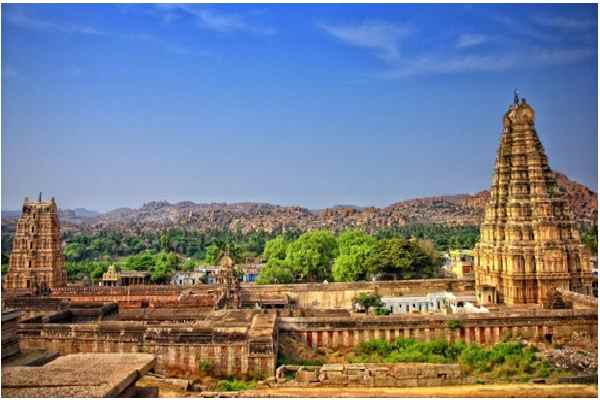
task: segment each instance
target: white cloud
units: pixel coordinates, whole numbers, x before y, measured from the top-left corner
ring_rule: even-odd
[[[88,35],[102,35],[104,33],[92,27],[79,25],[66,22],[57,22],[27,14],[20,9],[13,9],[7,12],[7,21],[14,25],[25,29],[60,32],[67,33],[74,33]]]
[[[223,33],[227,33],[239,31],[243,31],[260,34],[271,35],[276,33],[275,29],[271,27],[267,27],[249,23],[244,15],[231,13],[218,12],[213,9],[203,8],[199,8],[192,5],[178,4],[158,4],[155,9],[160,13],[163,22],[169,22],[178,19],[182,14],[191,16],[195,18],[199,27],[210,30]]]
[[[335,25],[322,23],[317,25],[322,29],[329,34],[346,43],[353,46],[371,49],[377,51],[377,55],[386,60],[393,60],[399,58],[399,41],[410,34],[414,31],[413,26],[394,24],[382,21],[368,21],[359,24],[349,25]]]
[[[190,52],[189,50],[183,47],[169,42],[153,35],[145,33],[138,33],[136,34],[128,35],[128,37],[139,40],[147,42],[154,43],[174,53],[181,54],[189,54]]]
[[[593,28],[597,25],[596,21],[592,19],[578,18],[573,18],[558,16],[540,15],[533,17],[533,21],[537,24],[544,27],[561,29],[568,30],[584,30],[588,29]]]
[[[510,70],[517,67],[522,68],[573,64],[594,56],[596,52],[591,48],[572,48],[552,49],[532,48],[525,52],[517,52],[492,55],[477,55],[455,56],[446,57],[434,54],[425,56],[421,56],[411,60],[404,61],[391,68],[382,75],[386,78],[394,78],[427,74],[447,74],[471,72],[489,72]]]
[[[461,34],[458,38],[456,46],[458,48],[464,48],[476,46],[480,45],[488,41],[490,39],[486,35],[480,34]]]

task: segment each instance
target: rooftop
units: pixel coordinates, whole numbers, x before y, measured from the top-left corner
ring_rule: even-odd
[[[155,356],[148,354],[126,353],[81,353],[61,357],[41,367],[10,367],[2,368],[2,386],[1,393],[2,397],[117,397],[146,373],[154,367]]]

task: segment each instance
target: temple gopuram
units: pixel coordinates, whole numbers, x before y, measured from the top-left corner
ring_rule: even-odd
[[[9,269],[6,276],[5,290],[9,291],[42,294],[53,288],[66,286],[66,274],[63,251],[60,236],[60,227],[57,208],[54,198],[49,201],[42,201],[41,192],[37,202],[31,201],[26,197],[22,209],[22,214],[17,224],[12,250],[9,262]]]
[[[480,243],[476,246],[474,268],[477,298],[480,304],[500,303],[511,304],[533,303],[542,304],[555,287],[590,295],[592,278],[588,253],[581,241],[573,215],[567,203],[566,194],[559,189],[534,126],[535,113],[532,107],[515,92],[515,99],[503,117],[503,133],[497,153],[490,200],[485,209],[484,220],[480,228],[481,232]]]

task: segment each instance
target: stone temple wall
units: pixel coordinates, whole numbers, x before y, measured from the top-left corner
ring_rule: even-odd
[[[279,367],[276,372],[275,386],[291,387],[316,386],[355,386],[378,387],[410,387],[443,386],[461,384],[463,380],[463,375],[459,364],[406,363],[357,363],[355,364],[326,364],[322,366],[295,366],[287,365]],[[294,375],[294,379],[287,379],[286,375],[290,373]]]
[[[273,376],[276,363],[276,348],[275,315],[258,314],[253,316],[250,326],[237,326],[229,328],[185,325],[148,325],[141,322],[103,322],[87,324],[41,323],[20,323],[18,328],[21,349],[29,349],[44,348],[50,351],[56,351],[62,355],[87,352],[102,352],[122,353],[137,352],[155,354],[157,358],[156,370],[167,374],[171,373],[181,375],[198,373],[201,361],[206,361],[215,374],[223,376]]]
[[[308,346],[315,349],[321,346],[333,348],[340,347],[351,347],[372,339],[385,339],[389,341],[399,338],[412,338],[420,340],[444,339],[450,341],[462,340],[467,343],[494,344],[506,337],[522,338],[534,341],[551,340],[558,343],[569,341],[575,335],[579,338],[586,337],[592,340],[597,340],[597,313],[595,309],[553,310],[532,309],[526,310],[500,312],[472,315],[419,315],[352,317],[279,317],[280,335],[288,335],[300,340]]]
[[[383,297],[392,297],[404,295],[424,295],[431,292],[442,291],[462,292],[474,290],[474,281],[467,279],[430,279],[428,280],[413,280],[341,283],[323,283],[276,285],[241,284],[242,296],[246,293],[254,297],[277,295],[286,295],[296,308],[315,309],[352,309],[352,299],[358,294],[363,292],[376,293]],[[51,298],[70,299],[71,303],[82,302],[104,302],[145,301],[157,303],[172,302],[180,302],[180,297],[185,289],[176,286],[164,285],[148,285],[144,286],[110,287],[68,287],[52,289]],[[218,289],[217,285],[201,285],[193,288],[210,296]]]

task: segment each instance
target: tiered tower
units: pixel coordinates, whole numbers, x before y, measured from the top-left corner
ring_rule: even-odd
[[[22,214],[17,224],[6,280],[6,289],[28,289],[33,292],[42,293],[51,288],[66,286],[66,277],[57,208],[54,198],[47,202],[42,202],[41,193],[37,202],[30,201],[26,197],[22,210]]]
[[[239,279],[236,273],[233,260],[228,254],[225,254],[220,261],[220,269],[217,278],[217,283],[220,287],[219,293],[215,308],[220,309],[239,309],[241,306],[241,292]]]
[[[476,295],[480,303],[504,303],[508,304],[529,303],[543,303],[552,288],[560,288],[591,294],[591,274],[589,254],[581,242],[579,233],[564,193],[558,186],[534,127],[535,112],[529,104],[515,93],[515,100],[503,118],[503,132],[495,163],[495,172],[491,188],[491,197],[485,209],[484,221],[481,225],[480,243],[475,248],[474,270],[476,283]]]

